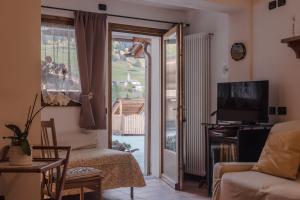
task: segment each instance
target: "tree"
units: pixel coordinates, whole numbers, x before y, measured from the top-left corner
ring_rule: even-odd
[[[113,103],[119,98],[121,97],[119,96],[120,94],[121,89],[119,85],[118,85],[116,81],[113,81],[112,86],[112,101]]]

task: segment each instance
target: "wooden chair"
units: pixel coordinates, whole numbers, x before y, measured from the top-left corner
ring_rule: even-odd
[[[33,159],[40,161],[51,161],[55,160],[62,159],[62,162],[60,166],[42,173],[41,196],[41,200],[61,200],[62,198],[62,193],[64,186],[66,178],[67,170],[71,148],[72,147],[63,147],[55,146],[57,147],[49,146],[34,146],[32,147],[33,153]],[[63,155],[65,156],[59,156],[55,157],[54,159],[51,155],[56,155],[56,151],[58,156],[58,151],[59,152],[64,152]],[[40,151],[38,152],[35,151]]]
[[[80,200],[84,200],[84,188],[87,188],[93,191],[98,191],[99,193],[99,200],[103,199],[102,198],[102,191],[101,182],[102,178],[101,171],[97,169],[89,167],[75,167],[77,168],[72,168],[68,170],[67,171],[67,176],[66,180],[65,187],[66,190],[80,188]]]
[[[102,178],[101,171],[97,169],[89,167],[75,167],[77,168],[72,168],[67,170],[66,175],[66,179],[64,187],[65,190],[72,189],[80,189],[80,200],[84,200],[84,188],[87,188],[93,191],[98,191],[99,195],[99,200],[102,200],[102,191],[101,182]],[[41,140],[41,144],[46,146],[50,145],[57,146],[57,140],[54,119],[52,118],[48,121],[42,121],[41,124],[42,129]],[[58,152],[54,152],[54,156],[58,158]]]

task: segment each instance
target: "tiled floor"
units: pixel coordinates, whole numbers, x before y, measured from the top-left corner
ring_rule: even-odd
[[[165,183],[159,179],[150,177],[145,177],[147,186],[143,188],[135,188],[134,195],[134,200],[209,200],[211,199],[205,196],[205,191],[195,188],[189,184],[190,188],[187,188],[188,192],[182,192],[176,191],[171,188]],[[122,188],[120,189],[108,190],[104,192],[103,197],[104,195],[104,200],[131,200],[130,195],[130,188]],[[96,200],[97,198],[95,194],[87,194],[85,200]],[[63,198],[66,200],[76,200],[80,198]]]

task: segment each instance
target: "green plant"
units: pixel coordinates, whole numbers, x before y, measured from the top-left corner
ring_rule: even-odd
[[[30,145],[28,139],[29,131],[31,127],[33,121],[37,115],[45,106],[42,107],[35,112],[34,112],[37,99],[38,95],[36,94],[34,101],[33,106],[30,106],[29,109],[27,116],[27,121],[26,119],[25,127],[24,131],[20,131],[22,130],[16,125],[12,124],[7,124],[5,125],[6,127],[14,132],[14,134],[13,136],[3,137],[3,139],[10,139],[11,141],[11,145],[16,146],[20,146],[20,147],[24,153],[25,154],[29,156],[31,155],[31,150]]]
[[[122,143],[117,140],[114,140],[112,144],[112,149],[122,151],[127,151],[131,150],[131,145],[126,143]]]

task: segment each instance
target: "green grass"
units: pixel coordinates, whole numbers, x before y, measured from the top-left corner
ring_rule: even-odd
[[[128,72],[130,75],[130,79],[132,80],[139,81],[145,87],[145,59],[136,59],[132,57],[130,58],[124,56],[122,52],[128,52],[128,50],[132,45],[132,43],[115,41],[113,42],[112,61],[112,80],[115,81],[124,81],[124,82],[128,80]],[[142,98],[145,94],[144,90],[140,91],[135,90],[132,84],[129,84],[126,86],[119,84],[118,85],[112,84],[112,100],[113,102],[119,98]]]

